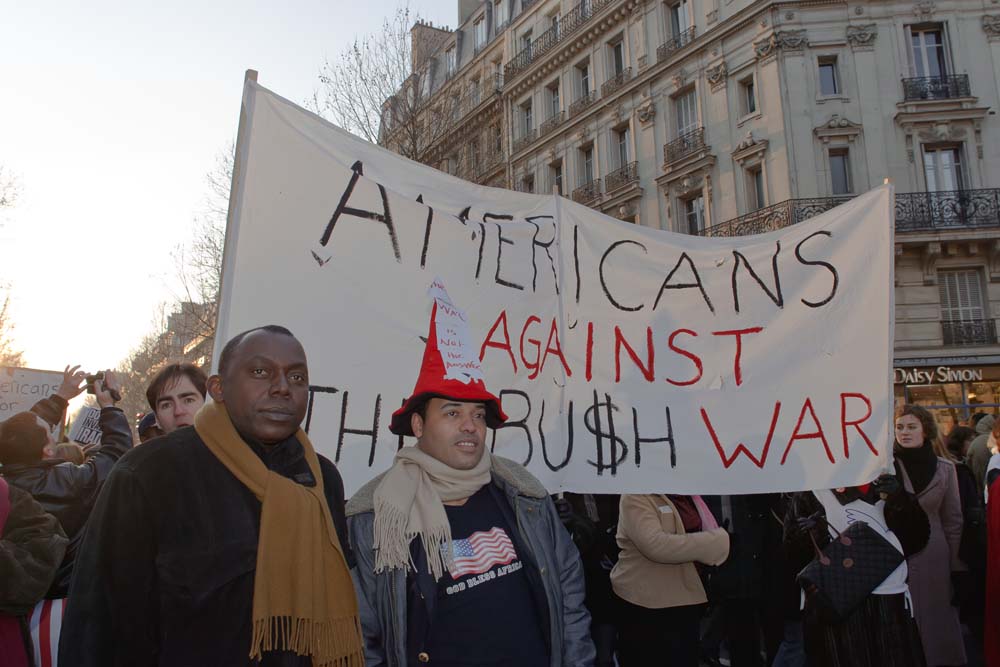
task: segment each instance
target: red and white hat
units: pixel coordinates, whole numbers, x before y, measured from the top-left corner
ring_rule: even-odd
[[[486,423],[491,428],[497,428],[508,419],[501,407],[499,399],[487,390],[478,357],[469,343],[469,334],[465,313],[452,304],[441,282],[438,278],[432,285],[429,291],[434,300],[427,339],[419,375],[412,393],[400,409],[393,413],[389,428],[392,433],[399,435],[413,435],[410,415],[431,398],[446,398],[463,402],[480,402],[486,405]]]

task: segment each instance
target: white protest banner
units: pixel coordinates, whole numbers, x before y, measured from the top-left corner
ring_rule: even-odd
[[[63,372],[13,367],[0,367],[0,422],[18,413],[29,410],[37,401],[50,396],[58,390],[63,378]]]
[[[311,390],[306,426],[318,450],[338,462],[349,493],[389,465],[403,441],[388,432],[389,415],[410,392],[420,367],[432,304],[427,289],[439,276],[453,305],[462,310],[489,389],[499,396],[510,421],[486,438],[493,452],[526,464],[550,490],[605,492],[742,493],[848,486],[872,480],[886,465],[891,446],[892,186],[883,186],[810,220],[764,235],[740,238],[705,238],[669,233],[614,220],[566,199],[479,187],[372,146],[248,80],[225,254],[218,346],[245,329],[271,323],[288,326],[307,349]]]
[[[84,444],[89,444],[93,445],[100,444],[102,433],[100,426],[100,420],[101,410],[97,408],[85,406],[81,408],[73,422],[68,435],[68,439]]]

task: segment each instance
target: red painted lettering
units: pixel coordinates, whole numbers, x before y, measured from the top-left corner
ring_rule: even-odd
[[[487,335],[481,347],[479,358],[481,363],[484,359],[485,349],[488,347],[501,349],[506,351],[512,363],[513,370],[516,375],[517,371],[517,366],[515,358],[512,351],[508,329],[508,325],[506,311],[504,310],[500,314]],[[496,342],[492,340],[493,335],[502,324],[502,330],[503,338],[502,342]]]
[[[684,381],[678,381],[667,378],[666,381],[676,386],[685,386],[693,384],[699,381],[703,375],[703,367],[701,359],[696,355],[675,345],[675,338],[680,334],[687,334],[697,338],[697,333],[688,329],[679,329],[672,332],[668,340],[668,345],[671,350],[689,359],[694,363],[696,370],[696,374],[692,379]]]
[[[736,346],[734,360],[734,372],[736,387],[742,384],[741,360],[742,342],[742,336],[746,334],[757,333],[763,330],[763,327],[753,327],[745,329],[720,331],[712,332],[714,336],[722,336],[731,335],[736,337]]]
[[[784,465],[786,461],[791,448],[794,442],[801,439],[820,439],[824,446],[827,457],[831,463],[835,463],[834,457],[827,441],[821,425],[812,406],[811,399],[807,397],[804,403],[794,430],[782,457],[780,465]],[[815,431],[807,433],[800,433],[800,432],[807,410],[810,415],[816,427]]]
[[[652,331],[650,327],[646,327],[647,339],[647,364],[644,365],[634,350],[625,339],[619,327],[615,325],[615,383],[620,382],[621,373],[620,354],[623,346],[632,360],[640,370],[647,381],[654,382],[654,351]]]
[[[877,457],[880,454],[873,444],[871,440],[859,426],[871,417],[872,413],[872,406],[870,401],[865,395],[858,393],[840,393],[841,407],[841,423],[843,442],[843,449],[845,458],[849,458],[849,451],[847,430],[848,426],[853,426],[864,441],[871,452]],[[853,398],[862,400],[866,407],[866,412],[864,416],[855,420],[847,420],[847,398]]]
[[[705,408],[700,408],[700,413],[717,451],[726,469],[730,467],[741,453],[747,457],[755,466],[762,469],[766,462],[780,411],[781,404],[779,400],[775,405],[772,418],[763,448],[759,458],[749,451],[743,443],[739,442],[732,455],[727,456],[712,425]]]

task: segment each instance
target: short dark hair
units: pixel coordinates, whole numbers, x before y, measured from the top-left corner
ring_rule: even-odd
[[[156,408],[156,403],[162,393],[170,386],[183,377],[187,377],[204,399],[206,392],[207,375],[198,367],[189,363],[174,363],[165,367],[156,374],[146,390],[146,398],[151,409],[155,412]]]
[[[959,460],[963,459],[967,449],[965,446],[969,440],[974,438],[976,434],[975,430],[970,427],[957,425],[952,428],[947,437],[946,446],[949,451]]]
[[[982,412],[975,412],[971,418],[971,422],[973,427],[977,426],[979,422],[989,414]]]
[[[0,464],[25,464],[34,463],[43,459],[43,450],[48,441],[47,430],[38,423],[39,418],[34,412],[21,412],[9,418],[0,425]]]
[[[240,333],[235,336],[226,343],[220,354],[218,365],[218,371],[219,375],[223,375],[231,360],[232,356],[241,341],[249,335],[256,332],[261,331],[287,336],[295,338],[294,334],[288,329],[282,326],[272,324],[254,328]]]

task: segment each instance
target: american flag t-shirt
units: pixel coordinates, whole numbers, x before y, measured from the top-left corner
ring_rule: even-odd
[[[453,562],[450,573],[455,580],[465,576],[480,574],[488,571],[495,566],[508,564],[517,559],[517,555],[513,545],[505,530],[499,527],[495,527],[488,531],[478,531],[463,539],[456,539],[452,541]]]

